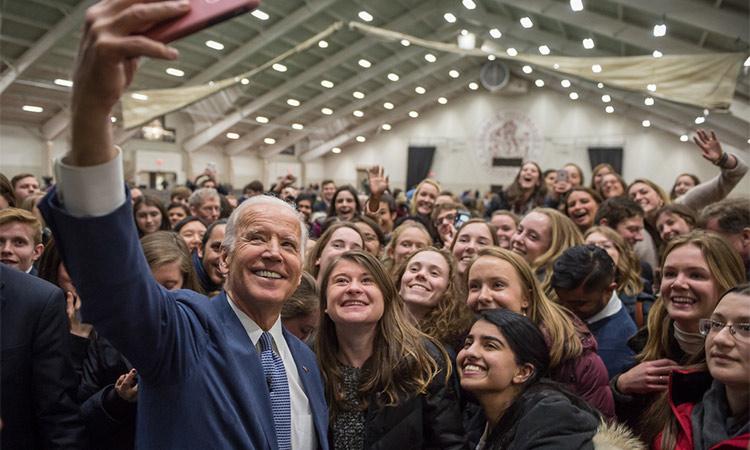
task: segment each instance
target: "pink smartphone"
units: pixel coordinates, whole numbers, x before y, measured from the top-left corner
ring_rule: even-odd
[[[190,0],[191,6],[190,12],[178,18],[159,23],[144,33],[146,37],[165,43],[178,39],[234,17],[238,15],[255,9],[260,4],[260,0]]]

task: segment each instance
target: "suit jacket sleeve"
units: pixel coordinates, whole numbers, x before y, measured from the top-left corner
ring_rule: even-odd
[[[196,314],[195,307],[206,298],[190,291],[169,292],[158,284],[153,278],[140,246],[129,199],[109,215],[94,217],[75,217],[68,213],[59,202],[54,188],[39,205],[40,209],[53,233],[65,264],[82,298],[86,299],[82,306],[82,314],[85,321],[94,325],[98,333],[106,338],[131,361],[143,379],[155,384],[164,382],[172,383],[187,375],[205,351],[208,334],[204,315]]]
[[[70,355],[69,327],[65,307],[66,302],[62,291],[58,289],[51,293],[36,324],[32,346],[33,367],[32,371],[33,397],[39,430],[43,438],[44,448],[51,449],[81,448],[84,444],[84,430],[78,414],[78,407],[74,400],[76,381]]]

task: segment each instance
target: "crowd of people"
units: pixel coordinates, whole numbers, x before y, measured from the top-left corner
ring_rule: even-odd
[[[299,186],[290,174],[267,188],[257,180],[235,193],[211,172],[169,193],[125,186],[120,150],[113,146],[109,114],[135,72],[134,57],[176,58],[170,47],[132,35],[147,24],[186,12],[186,2],[145,3],[108,0],[90,7],[75,74],[71,151],[57,163],[55,184],[42,190],[34,174],[0,175],[0,291],[2,295],[1,444],[8,449],[94,448],[356,449],[713,449],[748,448],[750,435],[750,200],[746,193],[727,198],[749,168],[738,156],[724,151],[715,133],[699,130],[693,140],[705,160],[717,166],[717,176],[702,183],[692,174],[679,174],[669,192],[645,177],[627,181],[607,163],[593,167],[590,185],[576,163],[545,171],[534,161],[524,162],[507,188],[493,194],[452,193],[430,178],[405,191],[392,187],[384,167],[371,167],[365,190],[327,180],[316,186]]]

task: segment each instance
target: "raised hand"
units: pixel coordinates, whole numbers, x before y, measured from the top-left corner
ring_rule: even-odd
[[[713,131],[709,133],[702,129],[698,129],[693,139],[696,144],[702,151],[702,156],[709,161],[715,164],[722,157],[723,153],[721,145]]]
[[[72,149],[68,161],[73,165],[85,166],[99,164],[113,159],[116,153],[112,145],[111,128],[109,117],[112,109],[133,80],[140,56],[162,59],[175,59],[178,55],[177,50],[139,34],[147,30],[157,23],[187,13],[190,8],[188,0],[169,1],[137,0],[102,0],[87,10],[85,27],[73,76],[74,82],[71,105],[72,119]]]
[[[115,384],[115,389],[118,395],[124,400],[131,403],[136,401],[138,392],[137,373],[135,369],[131,369],[128,373],[119,376]]]
[[[371,193],[372,197],[379,199],[386,190],[388,190],[389,184],[389,178],[384,173],[384,167],[375,165],[369,168],[368,173],[368,179]]]

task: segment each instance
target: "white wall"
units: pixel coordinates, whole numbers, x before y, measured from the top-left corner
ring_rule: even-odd
[[[380,131],[364,143],[345,146],[340,154],[329,154],[324,157],[324,173],[342,183],[355,183],[356,168],[377,164],[383,165],[395,188],[405,185],[408,145],[436,145],[432,172],[445,188],[457,192],[467,189],[488,189],[491,184],[510,184],[516,170],[489,169],[489,160],[480,158],[481,136],[487,121],[497,114],[516,115],[540,136],[539,146],[527,157],[540,163],[543,169],[562,167],[566,162],[575,162],[584,169],[588,184],[590,177],[587,148],[591,146],[620,146],[624,147],[623,170],[627,182],[638,177],[649,178],[669,189],[678,174],[684,172],[695,173],[703,181],[716,175],[717,169],[702,158],[698,149],[692,142],[683,143],[675,136],[654,128],[642,128],[641,123],[618,114],[606,114],[603,108],[579,101],[572,101],[555,91],[534,89],[525,96],[499,96],[480,91],[450,100],[448,104],[425,112],[417,119],[409,119],[394,126],[391,132]],[[750,175],[735,189],[734,194],[750,192]],[[749,152],[725,147],[741,156],[743,160],[750,163]]]

